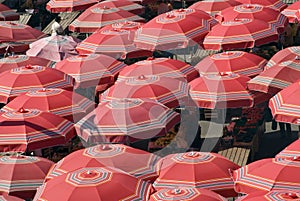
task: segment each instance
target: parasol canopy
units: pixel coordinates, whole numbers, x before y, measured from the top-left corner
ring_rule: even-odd
[[[272,190],[290,190],[299,191],[300,187],[299,182],[300,180],[298,172],[300,167],[300,162],[299,157],[290,157],[288,158],[271,158],[263,159],[253,162],[234,171],[232,178],[234,182],[234,187],[236,192],[249,194],[254,192],[261,191],[265,193]]]
[[[73,123],[63,118],[48,112],[44,112],[39,110],[33,109],[26,109],[22,108],[22,109],[15,111],[0,112],[0,123],[1,127],[0,134],[0,152],[23,152],[65,144],[67,142],[76,135]]]
[[[201,76],[195,79],[189,83],[190,87],[190,94],[191,98],[195,101],[199,108],[218,109],[232,108],[245,107],[252,107],[254,104],[254,96],[247,88],[247,83],[250,79],[249,77],[229,72],[222,72],[218,74],[210,74]]]
[[[227,197],[236,193],[233,190],[233,182],[228,171],[229,169],[234,170],[239,168],[239,166],[220,155],[215,153],[203,152],[188,152],[182,153],[170,154],[162,158],[159,162],[159,177],[154,181],[153,185],[156,190],[159,190],[163,188],[179,188],[183,187],[194,188],[202,188],[214,191],[221,195]]]
[[[185,48],[189,46],[198,45],[202,44],[204,37],[217,22],[210,15],[205,12],[200,10],[190,9],[177,9],[157,16],[142,26],[137,32],[134,41],[137,47],[143,49],[152,50],[150,51],[159,50],[167,50]]]
[[[13,195],[17,196],[23,200],[26,199],[31,199],[33,198],[37,188],[42,185],[47,173],[50,168],[54,163],[47,159],[39,157],[27,156],[16,154],[18,155],[0,156],[0,184],[1,182],[0,189],[1,192],[5,192],[4,195],[0,195],[0,200],[19,201],[19,199],[7,195]]]
[[[221,72],[230,72],[246,76],[253,77],[257,75],[263,71],[266,64],[267,60],[257,55],[241,51],[228,51],[226,52],[218,53],[208,56],[204,58],[198,63],[194,66],[197,71],[202,75],[211,74],[218,74]]]
[[[270,68],[267,69],[255,77],[250,80],[247,85],[248,89],[265,93],[268,93],[273,95],[292,84],[298,80],[300,75],[300,59],[296,58],[297,59],[285,61],[275,65]]]
[[[175,78],[182,80],[191,81],[196,78],[200,76],[194,67],[186,63],[179,60],[177,60],[166,58],[156,58],[150,57],[145,60],[136,62],[137,63],[132,64],[121,70],[118,76],[118,80],[116,81],[123,81],[128,78],[136,77],[140,75],[154,75],[170,77]]]
[[[66,201],[71,200],[75,201],[90,200],[121,200],[125,201],[140,200],[147,200],[153,191],[151,184],[136,178],[116,168],[102,167],[91,167],[87,168],[81,168],[57,177],[43,184],[38,190],[34,199],[35,201],[48,200],[55,200]]]
[[[245,49],[248,48],[252,48],[256,46],[259,46],[273,42],[277,42],[279,38],[277,30],[267,22],[261,20],[255,19],[246,18],[242,19],[237,19],[230,21],[225,21],[213,27],[209,33],[205,37],[203,43],[205,49],[220,50]]]
[[[144,22],[143,18],[139,16],[124,10],[117,8],[112,8],[104,6],[102,7],[94,7],[98,5],[96,5],[87,9],[76,19],[69,25],[69,30],[74,32],[87,33],[92,33],[96,31],[103,26],[119,22],[126,21],[133,21]]]
[[[122,98],[150,98],[156,100],[170,108],[175,108],[187,102],[189,97],[188,94],[188,86],[186,82],[171,78],[167,77],[162,77],[155,75],[148,75],[150,76],[143,75],[139,75],[141,76],[126,79],[126,80],[116,83],[108,89],[102,94],[100,96],[100,100],[103,101]]]
[[[31,90],[18,96],[0,109],[4,111],[9,111],[18,110],[22,108],[33,109],[38,109],[42,111],[50,112],[66,119],[73,122],[77,122],[83,117],[90,112],[96,107],[95,103],[87,98],[80,95],[74,92],[58,88],[42,88],[44,89]]]
[[[118,73],[127,65],[109,56],[102,54],[90,54],[86,55],[80,55],[69,57],[61,61],[56,63],[55,68],[71,76],[75,79],[76,83],[76,87],[86,88],[88,87],[92,87],[103,84],[113,84],[118,74]]]
[[[15,68],[11,70],[5,71],[0,74],[0,102],[5,103],[10,101],[22,93],[26,92],[33,89],[52,88],[62,88],[68,90],[73,90],[74,80],[72,77],[58,70],[51,68],[41,66],[33,65],[28,65],[19,68]]]
[[[98,0],[50,0],[46,5],[46,9],[52,13],[69,12],[84,10],[95,4],[99,2]]]
[[[125,98],[123,99],[114,99],[110,101],[101,102],[95,110],[87,115],[76,124],[77,133],[84,141],[98,143],[104,142],[121,143],[129,143],[152,138],[159,136],[164,136],[173,127],[180,122],[180,116],[175,112],[163,105],[151,99],[133,99]]]
[[[299,80],[285,88],[272,97],[269,102],[269,107],[271,110],[272,115],[274,119],[278,122],[290,123],[300,125],[300,101],[298,97],[298,93],[300,96],[300,82]]]
[[[157,171],[156,164],[160,157],[151,153],[138,149],[133,148],[122,144],[100,144],[95,146],[90,147],[73,152],[68,155],[55,164],[49,171],[47,176],[45,180],[47,181],[52,179],[65,173],[73,171],[80,168],[89,167],[110,167],[117,168],[139,179],[152,182],[159,176]]]

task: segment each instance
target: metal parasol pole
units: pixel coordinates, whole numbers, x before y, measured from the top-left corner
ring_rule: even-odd
[[[184,0],[182,0],[182,8],[186,8],[186,1]]]

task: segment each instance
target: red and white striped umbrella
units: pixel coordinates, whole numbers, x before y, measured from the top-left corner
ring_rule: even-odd
[[[83,117],[90,112],[96,107],[95,103],[84,97],[74,92],[73,92],[58,88],[46,88],[38,90],[31,90],[18,96],[10,102],[4,106],[1,110],[5,111],[9,111],[18,110],[22,108],[33,109],[38,109],[42,111],[50,112],[59,116],[67,119],[72,122],[79,121]]]
[[[232,7],[227,8],[221,11],[220,13],[215,16],[220,22],[227,21],[232,21],[236,19],[241,19],[245,18],[250,19],[256,19],[264,21],[270,23],[276,29],[281,33],[285,30],[284,29],[288,23],[288,18],[284,15],[280,13],[280,11],[257,4],[241,4],[243,5],[239,5]]]
[[[277,64],[268,69],[267,69],[261,73],[257,76],[248,81],[247,86],[249,90],[257,91],[265,93],[268,93],[273,95],[297,81],[300,77],[300,59],[294,59],[296,60],[291,60],[283,62],[279,64]]]
[[[252,193],[245,196],[243,196],[239,197],[236,201],[279,201],[283,200],[290,201],[294,200],[296,201],[300,199],[300,191],[296,191],[290,190],[286,189],[288,190],[272,190],[266,193],[258,192]]]
[[[0,72],[3,72],[7,70],[10,70],[14,68],[22,67],[28,65],[36,65],[48,67],[52,67],[55,63],[55,62],[42,58],[38,57],[32,57],[25,55],[13,55],[15,56],[10,56],[0,59]]]
[[[213,27],[211,31],[205,36],[203,43],[205,49],[222,50],[243,49],[247,48],[251,48],[265,44],[273,42],[277,42],[279,38],[278,35],[277,29],[276,29],[268,23],[264,21],[256,19],[249,19],[243,18],[245,19],[236,19],[232,21],[225,21]]]
[[[0,4],[0,20],[3,21],[15,21],[19,20],[20,16],[19,14],[11,9],[5,5],[4,4]]]
[[[134,41],[137,47],[143,49],[152,50],[166,50],[184,48],[193,45],[202,44],[204,37],[210,30],[212,26],[216,24],[216,20],[213,19],[210,15],[203,11],[192,9],[177,9],[160,15],[154,18],[142,26],[137,32]]]
[[[24,201],[24,200],[18,197],[8,195],[7,193],[2,193],[0,196],[0,200],[3,201]]]
[[[0,156],[0,173],[1,171],[0,178],[0,191],[8,193],[9,195],[13,195],[22,198],[22,200],[27,199],[32,199],[36,193],[36,189],[43,184],[46,175],[51,167],[51,166],[55,164],[51,161],[44,158],[20,155],[13,155],[9,156]],[[9,196],[8,195],[7,200],[12,201],[16,201],[20,199],[14,199]],[[0,201],[4,200],[1,195],[0,196]],[[2,196],[6,199],[6,194]]]
[[[124,201],[143,200],[147,200],[153,191],[151,184],[136,178],[116,168],[102,167],[91,167],[87,168],[81,168],[71,172],[64,174],[44,183],[38,190],[33,200],[37,201],[48,200],[70,201],[95,200],[120,200]]]
[[[168,189],[162,189],[158,191],[151,195],[149,201],[171,201],[169,200],[176,201],[183,201],[181,200],[188,201],[199,201],[203,200],[208,201],[224,201],[228,200],[226,199],[220,195],[212,191],[206,189],[198,188],[190,188],[178,187],[180,188]]]
[[[100,30],[109,29],[123,29],[131,31],[135,34],[135,31],[140,28],[143,24],[146,24],[141,22],[127,21],[122,21],[120,22],[119,22],[107,25],[101,28],[103,29]]]
[[[147,140],[159,136],[164,136],[173,127],[180,122],[180,116],[170,109],[154,100],[148,99],[119,99],[109,101],[101,102],[95,110],[80,120],[75,126],[79,137],[87,142],[98,143],[104,142],[123,143],[129,143],[143,140]]]
[[[14,22],[0,21],[0,30],[1,28],[0,37],[0,42],[32,42],[37,40],[46,36],[46,34],[28,25],[26,25],[19,23]]]
[[[121,144],[101,144],[103,145],[98,145],[79,150],[69,154],[54,165],[49,171],[46,177],[45,182],[65,173],[73,171],[80,168],[91,167],[112,167],[117,168],[139,179],[152,182],[159,176],[157,171],[156,164],[160,157],[156,155],[143,150],[137,149]]]
[[[288,47],[279,51],[274,55],[271,58],[266,65],[266,69],[270,68],[275,65],[280,63],[283,62],[291,60],[299,59],[300,57],[300,46],[291,46],[293,47]]]
[[[74,137],[76,133],[74,128],[73,123],[61,117],[48,112],[43,112],[39,110],[33,109],[25,109],[21,109],[16,111],[9,111],[0,113],[0,123],[1,127],[0,134],[0,152],[16,151],[23,152],[60,145],[67,143],[70,139]]]
[[[299,157],[300,155],[300,139],[297,139],[282,150],[277,154],[276,154],[275,158],[288,158]]]
[[[150,98],[156,100],[170,108],[175,108],[187,102],[189,97],[188,94],[188,87],[187,83],[179,80],[167,77],[162,77],[154,75],[145,76],[145,75],[138,76],[140,77],[129,78],[124,81],[118,82],[105,91],[104,93],[100,95],[100,100],[103,101],[122,98]]]
[[[169,154],[161,159],[158,166],[159,168],[159,176],[156,180],[153,185],[156,190],[159,190],[165,188],[179,188],[183,187],[194,188],[202,188],[212,190],[225,197],[236,194],[233,189],[233,182],[230,176],[229,169],[234,170],[238,169],[240,167],[226,158],[220,155],[215,153],[203,152],[187,152],[185,153]]]
[[[76,19],[69,25],[69,30],[74,32],[87,33],[92,33],[96,31],[103,26],[119,22],[126,21],[133,21],[144,22],[143,18],[139,16],[124,10],[118,8],[100,7],[95,7],[93,6],[86,10]]]
[[[175,78],[186,81],[191,81],[196,78],[199,77],[199,74],[194,67],[186,63],[179,60],[175,60],[167,58],[156,58],[150,57],[146,60],[140,61],[128,66],[119,72],[118,79],[117,81],[123,81],[128,78],[136,77],[140,75],[154,75],[170,77]]]
[[[241,51],[228,51],[226,52],[218,53],[211,55],[207,56],[194,66],[196,70],[198,70],[200,74],[218,74],[221,72],[232,72],[241,75],[252,77],[257,75],[263,71],[266,64],[267,60],[257,55]]]
[[[113,57],[117,59],[126,59],[131,54],[134,58],[145,56],[151,56],[153,52],[139,49],[134,45],[133,40],[133,35],[132,31],[123,29],[108,29],[104,26],[103,28],[94,33],[77,45],[76,50],[81,54],[88,54],[92,53],[101,54],[105,54]]]
[[[253,162],[234,171],[232,177],[234,184],[235,192],[248,194],[258,192],[256,191],[261,191],[265,193],[272,190],[291,190],[300,191],[300,177],[299,173],[300,163],[300,157],[292,158],[271,158],[263,159]]]
[[[273,118],[278,122],[282,122],[295,124],[300,125],[300,101],[298,95],[300,95],[300,82],[298,78],[298,81],[290,85],[279,92],[269,100],[269,107],[271,110]]]
[[[131,1],[127,0],[104,0],[106,1],[101,1],[97,4],[93,6],[94,8],[99,7],[103,7],[105,6],[111,8],[118,8],[123,10],[128,11],[134,14],[136,14],[138,15],[143,13],[144,11],[144,7],[141,5]]]
[[[126,65],[123,63],[109,56],[101,54],[91,54],[87,55],[80,55],[67,58],[55,64],[55,68],[71,76],[75,79],[77,87],[85,88],[105,84],[113,84],[118,74]]]
[[[262,0],[264,1],[258,0],[235,0],[243,4],[259,4],[263,6],[272,8],[273,9],[281,11],[287,7],[289,5],[285,4],[282,0]]]
[[[45,88],[62,88],[68,90],[73,90],[74,80],[72,77],[58,70],[51,68],[39,66],[34,66],[28,65],[26,66],[12,69],[4,72],[0,74],[0,102],[4,103],[8,102],[19,95],[30,90]]]
[[[205,0],[201,1],[198,1],[191,5],[189,8],[194,9],[201,10],[206,12],[213,16],[223,10],[227,8],[235,6],[241,4],[241,3],[234,0]]]
[[[98,0],[50,0],[46,5],[46,9],[52,13],[69,12],[84,10],[95,4],[99,2]]]
[[[29,46],[30,42],[24,42],[20,41],[22,42],[1,42],[0,45],[0,54],[5,54],[6,56],[9,52],[10,54],[14,53],[20,53],[24,54],[24,52],[26,52],[29,48]]]
[[[200,108],[219,109],[229,108],[248,107],[252,107],[254,104],[254,96],[251,92],[247,90],[247,83],[250,79],[249,77],[232,73],[228,73],[224,72],[219,74],[204,75],[200,77],[195,79],[189,83],[190,87],[190,96]]]
[[[300,21],[300,2],[298,1],[297,1],[293,3],[286,8],[281,12],[282,14],[288,17],[290,23],[299,23]]]

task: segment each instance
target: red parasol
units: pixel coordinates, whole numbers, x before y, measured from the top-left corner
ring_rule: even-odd
[[[33,109],[23,109],[23,108],[17,111],[12,111],[2,112],[0,118],[0,123],[1,127],[0,134],[0,152],[17,151],[24,152],[48,147],[60,145],[64,144],[76,135],[73,123],[63,118],[48,112],[43,112],[39,110]]]
[[[201,200],[210,201],[226,201],[227,199],[218,194],[206,189],[196,188],[175,188],[173,189],[162,189],[158,191],[151,195],[149,201],[168,201],[172,200],[173,201],[183,201],[181,200],[188,201],[203,201]]]
[[[179,60],[175,60],[167,58],[156,58],[150,57],[146,60],[140,61],[133,64],[121,70],[118,76],[118,81],[123,81],[128,78],[136,77],[140,75],[154,75],[170,77],[175,78],[186,81],[191,81],[199,76],[198,72],[190,65],[186,63]]]
[[[151,184],[147,182],[138,179],[120,170],[114,168],[94,167],[83,168],[64,174],[45,183],[39,189],[34,199],[35,201],[50,200],[68,201],[70,200],[74,201],[91,200],[120,200],[124,201],[143,200],[147,200],[153,191]]]
[[[78,122],[75,126],[79,137],[80,137],[87,142],[97,143],[102,142],[125,143],[129,143],[152,138],[158,136],[163,136],[173,127],[180,122],[180,116],[176,113],[165,106],[151,99],[121,99],[115,100],[101,102],[96,109]]]
[[[298,173],[300,166],[300,162],[299,157],[291,158],[273,158],[263,159],[253,162],[234,171],[233,172],[233,179],[235,187],[235,192],[250,194],[259,191],[267,192],[271,190],[291,190],[300,191],[300,177]]]
[[[0,74],[0,102],[6,103],[21,94],[30,90],[45,88],[62,88],[68,90],[73,90],[74,81],[72,77],[58,70],[51,68],[39,66],[34,66],[28,65],[26,66],[12,69],[4,72]]]
[[[179,106],[187,101],[188,97],[188,87],[187,83],[173,78],[156,76],[155,75],[149,76],[142,75],[138,77],[129,78],[124,81],[119,82],[112,86],[102,94],[100,96],[100,100],[104,101],[109,100],[121,98],[149,98],[154,99],[170,108],[174,108]]]
[[[192,9],[177,9],[160,15],[154,18],[148,22],[139,29],[136,34],[136,38],[133,40],[138,48],[150,50],[166,50],[183,48],[194,45],[201,44],[203,40],[205,35],[209,32],[211,28],[216,22],[210,15],[203,11]]]
[[[0,20],[3,21],[15,21],[19,20],[20,16],[19,14],[12,10],[8,7],[3,4],[0,4]]]
[[[95,8],[99,7],[101,8],[105,6],[111,8],[118,8],[123,10],[128,11],[134,14],[138,15],[143,13],[144,11],[145,13],[144,8],[143,6],[132,1],[126,0],[104,0],[106,1],[102,1],[92,7]]]
[[[139,179],[152,182],[158,177],[158,173],[156,168],[156,164],[160,157],[148,152],[138,149],[133,148],[122,144],[104,144],[102,145],[98,145],[79,150],[68,155],[55,164],[49,171],[45,181],[47,181],[65,173],[73,171],[80,168],[91,167],[112,167],[117,168]]]
[[[279,51],[274,55],[271,58],[266,65],[266,69],[270,68],[275,65],[280,63],[283,62],[291,60],[299,59],[300,57],[300,47],[298,46],[291,46],[293,47],[288,47]]]
[[[71,36],[53,35],[36,41],[30,44],[30,48],[26,53],[26,55],[36,57],[40,57],[57,62],[62,60],[71,56],[74,56],[78,54],[74,47],[76,47],[79,40]]]
[[[33,109],[37,109],[43,111],[50,112],[59,116],[67,119],[72,122],[80,120],[83,117],[90,112],[95,108],[95,103],[84,97],[76,93],[62,89],[56,88],[45,88],[43,89],[35,90],[31,90],[18,96],[2,108],[3,111],[9,111],[18,110],[22,108]]]
[[[133,35],[132,31],[123,29],[118,29],[114,28],[110,29],[103,27],[103,28],[94,33],[77,45],[76,50],[81,54],[87,54],[91,53],[104,54],[111,56],[117,59],[126,59],[130,55],[135,58],[145,56],[152,56],[152,51],[141,50],[136,47],[133,42]]]
[[[46,5],[46,9],[52,13],[69,12],[84,10],[95,4],[99,2],[98,0],[50,0]]]
[[[73,21],[69,27],[69,30],[74,32],[87,33],[91,33],[96,31],[100,28],[106,25],[112,24],[117,22],[128,21],[137,21],[144,22],[144,19],[134,14],[124,10],[122,10],[118,8],[100,7],[95,7],[93,6],[83,12],[78,18]]]
[[[286,5],[282,0],[263,0],[265,1],[257,0],[235,0],[241,3],[242,4],[259,4],[263,6],[272,8],[273,9],[281,11],[287,7],[287,3]]]
[[[128,21],[120,21],[122,22],[118,22],[111,24],[107,25],[101,28],[101,30],[109,29],[107,30],[114,29],[121,29],[128,30],[133,32],[134,35],[135,33],[135,31],[141,27],[144,23],[140,22]]]
[[[300,95],[300,83],[299,79],[298,81],[290,85],[279,92],[269,100],[269,107],[271,110],[273,118],[278,122],[282,122],[295,124],[300,125],[300,101],[298,95],[299,94]]]
[[[44,158],[20,155],[13,155],[9,156],[0,156],[0,183],[1,181],[0,190],[1,192],[5,192],[11,195],[17,196],[23,199],[32,199],[35,193],[37,188],[42,185],[45,177],[50,168],[54,163],[51,161]],[[7,197],[9,201],[20,200],[18,199],[14,199],[10,197]],[[7,195],[3,195],[4,199]],[[2,196],[0,194],[0,201],[1,199]]]
[[[195,69],[199,71],[200,74],[217,74],[221,72],[232,72],[241,75],[252,77],[257,75],[263,71],[266,64],[267,60],[257,55],[241,51],[227,51],[229,52],[224,52],[211,55],[204,58],[199,63],[195,65]]]
[[[74,80],[69,76],[55,69],[35,65],[35,66],[28,65],[19,68],[15,68],[11,70],[6,71],[0,74],[1,79],[0,83],[2,83],[0,89],[2,89],[2,92],[0,92],[0,98],[2,95],[2,101],[7,102],[9,98],[11,100],[18,95],[31,89],[50,88],[60,88],[68,90],[72,90],[73,88]]]
[[[288,17],[290,23],[299,23],[300,19],[300,12],[299,10],[300,6],[300,2],[298,1],[297,1],[293,3],[286,8],[281,12],[282,14]]]
[[[22,67],[28,65],[36,65],[48,67],[52,67],[53,66],[55,62],[42,58],[36,57],[32,57],[25,55],[13,55],[15,56],[10,56],[0,59],[0,72],[4,72],[4,71],[13,69],[14,68]]]
[[[213,16],[223,10],[227,8],[235,6],[241,4],[241,3],[234,0],[221,0],[223,1],[217,0],[202,0],[204,1],[200,1],[196,2],[189,7],[189,8],[194,9],[196,9],[204,11],[208,13]]]
[[[279,201],[283,200],[288,201],[292,201],[292,200],[296,201],[300,199],[300,193],[299,191],[285,190],[279,190],[275,191],[273,190],[266,193],[259,192],[248,194],[250,195],[243,196],[237,199],[236,201]]]
[[[296,60],[291,60],[283,62],[280,63],[275,65],[259,74],[259,75],[253,78],[249,81],[247,85],[248,89],[265,93],[269,93],[273,95],[277,93],[281,90],[295,82],[299,79],[300,75],[300,59],[294,59]]]
[[[246,89],[247,82],[251,79],[246,76],[240,75],[233,73],[229,73],[224,72],[217,74],[205,75],[195,79],[189,83],[190,85],[190,96],[196,103],[200,108],[219,109],[229,108],[248,107],[252,107],[254,103],[254,96],[251,92]]]
[[[278,42],[278,34],[277,30],[268,23],[264,21],[256,19],[249,19],[243,18],[245,19],[236,19],[232,21],[225,21],[213,27],[212,29],[206,36],[203,43],[205,49],[222,50],[240,49],[251,48],[272,42]]]
[[[113,84],[115,79],[120,71],[127,65],[109,56],[101,54],[90,54],[85,56],[83,55],[73,56],[56,63],[55,68],[71,76],[75,79],[77,87],[85,88],[92,87],[103,84]]]
[[[19,23],[13,22],[9,22],[3,21],[5,22],[0,21],[0,30],[1,28],[0,37],[0,42],[32,42],[36,40],[46,36],[44,33],[36,29],[29,26],[30,25],[26,25]]]
[[[223,196],[227,197],[235,194],[233,187],[233,182],[231,178],[228,170],[230,169],[234,170],[240,167],[219,154],[214,153],[202,152],[188,152],[184,153],[171,154],[166,156],[160,160],[159,171],[159,176],[156,180],[153,185],[157,191],[163,188],[191,187],[209,189],[207,190],[212,190]]]
[[[0,195],[0,200],[3,201],[25,201],[23,199],[13,196],[8,195],[7,193],[4,193]]]
[[[4,56],[7,56],[8,54],[21,53],[23,54],[25,52],[29,49],[29,46],[30,42],[2,42],[4,43],[0,43],[0,54],[4,54]]]
[[[264,21],[271,24],[276,29],[281,33],[282,32],[283,32],[285,27],[288,23],[288,18],[282,14],[281,15],[280,11],[257,4],[241,4],[243,5],[239,5],[232,7],[227,8],[221,11],[220,13],[215,16],[220,22],[227,21],[232,21],[236,19],[256,19]]]
[[[275,158],[291,158],[300,156],[300,139],[297,139],[286,147],[275,156]]]

